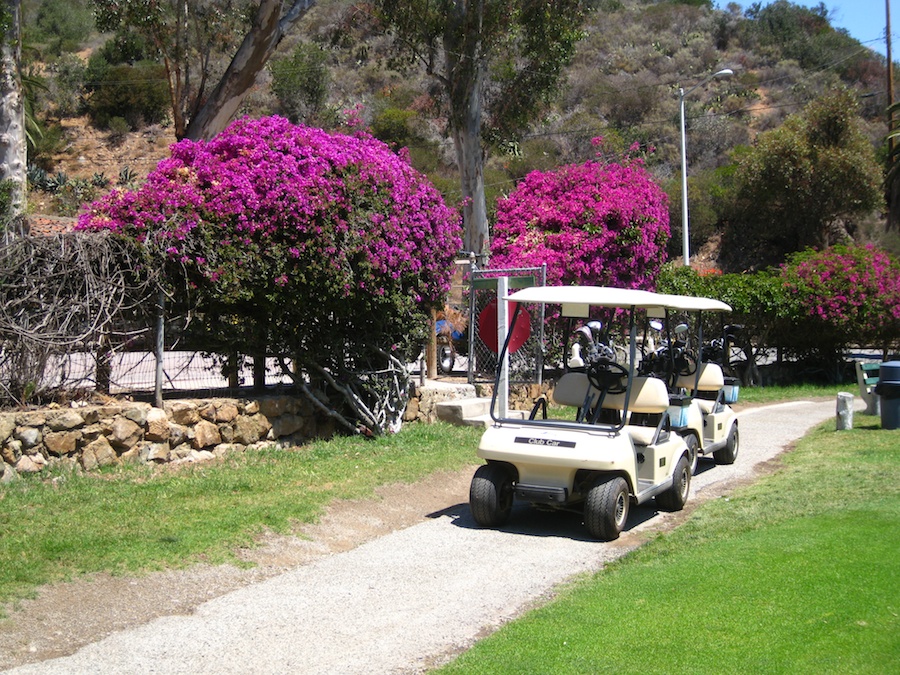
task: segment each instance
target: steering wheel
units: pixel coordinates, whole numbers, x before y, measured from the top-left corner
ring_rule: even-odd
[[[600,390],[612,394],[617,394],[624,393],[627,388],[627,381],[628,371],[624,366],[606,358],[601,358],[590,364],[587,370],[587,376],[591,385]]]

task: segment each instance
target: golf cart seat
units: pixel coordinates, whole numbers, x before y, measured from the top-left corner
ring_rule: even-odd
[[[695,398],[704,414],[712,413],[719,406],[725,384],[722,369],[718,364],[707,362],[699,365],[699,381],[696,374],[679,376],[676,385],[690,391],[696,386]]]
[[[591,391],[590,407],[594,406],[600,395],[600,391],[591,385],[586,374],[582,372],[568,372],[561,377],[554,388],[552,395],[553,402],[559,405],[571,406],[579,408],[583,406],[590,387]]]
[[[654,377],[634,376],[628,403],[629,416],[628,423],[625,428],[635,444],[645,446],[654,444],[659,441],[668,418],[669,396],[664,380]],[[606,396],[601,407],[608,409],[624,410],[625,393]]]

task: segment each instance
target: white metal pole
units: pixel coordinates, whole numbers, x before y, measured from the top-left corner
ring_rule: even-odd
[[[680,121],[682,172],[682,225],[683,247],[683,258],[685,267],[689,266],[690,251],[689,244],[688,196],[687,168],[686,145],[685,110],[685,93],[683,88],[680,88]]]
[[[502,359],[500,363],[500,376],[497,381],[498,390],[497,395],[498,410],[497,415],[502,418],[508,417],[509,365],[509,352],[502,352],[502,346],[505,344],[509,328],[508,304],[505,298],[508,292],[508,277],[500,277],[497,281],[497,344],[502,353]]]

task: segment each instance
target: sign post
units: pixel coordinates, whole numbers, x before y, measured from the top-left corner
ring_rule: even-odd
[[[509,321],[508,304],[505,300],[508,290],[508,277],[499,277],[497,281],[497,344],[500,349],[505,344],[509,328]],[[497,380],[497,385],[499,389],[497,393],[497,400],[499,409],[497,413],[499,417],[504,418],[508,416],[509,367],[509,366],[509,352],[505,351],[499,364],[500,376]]]

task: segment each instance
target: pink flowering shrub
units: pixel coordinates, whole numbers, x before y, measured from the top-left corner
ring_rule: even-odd
[[[869,346],[887,346],[900,338],[900,263],[886,252],[871,245],[863,247],[839,245],[822,251],[809,250],[793,255],[781,270],[786,290],[798,307],[801,314],[810,320],[809,329],[818,341],[833,340],[837,345],[853,343]]]
[[[666,194],[655,184],[640,161],[633,160],[625,164],[590,162],[565,166],[553,172],[531,172],[509,196],[499,201],[491,248],[491,267],[530,267],[547,263],[547,283],[551,285],[602,285],[653,290],[658,272],[666,258],[665,249],[670,232]]]
[[[136,192],[115,190],[93,204],[79,218],[80,229],[109,230],[138,240],[162,257],[172,286],[192,289],[192,306],[204,319],[217,347],[252,353],[261,349],[287,354],[303,367],[328,369],[332,374],[375,367],[375,356],[421,340],[422,311],[441,304],[450,283],[453,258],[461,247],[460,220],[428,180],[381,142],[365,134],[343,135],[291,124],[284,118],[240,119],[210,142],[182,141],[172,146],[170,159],[163,160]]]

